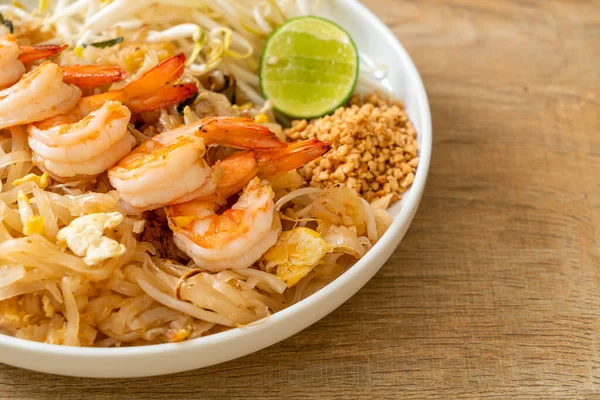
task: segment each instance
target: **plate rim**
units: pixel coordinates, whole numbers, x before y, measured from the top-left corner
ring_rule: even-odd
[[[431,160],[432,144],[432,121],[428,97],[421,76],[409,54],[387,25],[365,6],[357,0],[345,0],[347,7],[356,9],[377,31],[383,35],[401,57],[415,84],[419,115],[419,133],[420,138],[419,159],[419,166],[413,183],[404,203],[389,229],[375,246],[360,260],[335,280],[309,297],[250,326],[238,328],[183,342],[133,347],[110,348],[76,347],[61,346],[31,341],[0,334],[0,350],[9,349],[34,357],[41,354],[48,356],[67,357],[92,360],[115,360],[124,357],[146,357],[170,353],[200,352],[204,348],[219,343],[235,341],[242,337],[270,330],[295,315],[317,307],[323,299],[328,298],[351,284],[354,278],[361,273],[368,272],[369,264],[376,263],[376,258],[380,258],[382,253],[388,253],[380,266],[376,268],[356,290],[350,290],[351,294],[335,301],[335,306],[330,310],[302,325],[299,329],[294,328],[292,333],[246,352],[241,355],[227,356],[219,361],[210,362],[202,367],[213,365],[247,355],[277,343],[307,328],[332,312],[354,295],[373,277],[389,259],[411,224],[420,203],[426,184]],[[21,368],[73,376],[102,377],[117,376],[121,377],[148,376],[184,371],[191,368],[163,368],[166,372],[143,374],[90,374],[81,370],[81,374],[51,371],[24,366]],[[21,362],[0,361],[10,365],[20,366],[26,364]]]

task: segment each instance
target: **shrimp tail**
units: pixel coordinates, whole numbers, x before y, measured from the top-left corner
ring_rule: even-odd
[[[319,157],[326,153],[331,147],[329,143],[323,142],[317,139],[312,139],[290,144],[284,148],[279,150],[258,152],[257,160],[260,166],[261,173],[267,176],[282,172],[294,170]]]
[[[100,107],[105,101],[112,100],[119,101],[128,107],[131,111],[136,113],[158,109],[173,104],[179,103],[197,92],[196,86],[190,83],[175,85],[171,84],[183,75],[185,57],[182,53],[164,61],[121,89],[110,91],[96,95],[83,98],[79,105],[85,114]]]
[[[330,148],[330,144],[316,139],[312,139],[290,144],[283,149],[261,150],[255,150],[240,152],[227,157],[217,164],[214,168],[218,181],[217,185],[216,198],[221,200],[227,198],[243,189],[249,181],[259,174],[265,176],[271,176],[283,172],[294,170],[326,153]]]
[[[22,62],[27,62],[41,59],[45,58],[50,57],[62,51],[69,46],[65,44],[63,45],[37,45],[27,46],[23,45],[19,46],[20,52],[18,59]]]
[[[131,99],[143,97],[151,95],[155,95],[158,90],[174,82],[182,76],[185,66],[185,54],[179,54],[167,59],[155,67],[145,73],[137,79],[121,89],[125,97]]]
[[[102,66],[80,65],[71,65],[67,66],[62,66],[63,74],[63,81],[68,84],[73,84],[79,87],[94,87],[122,80],[127,76],[124,70],[114,66]]]
[[[159,90],[151,96],[144,98],[135,98],[125,102],[125,103],[132,112],[140,112],[156,110],[170,105],[179,103],[197,93],[197,88],[195,84],[191,83],[186,83],[165,87]]]
[[[217,144],[233,148],[252,149],[270,149],[285,148],[286,144],[279,139],[276,134],[266,127],[255,123],[253,119],[234,117],[207,117],[197,122],[198,128],[201,136],[205,138],[206,144]]]

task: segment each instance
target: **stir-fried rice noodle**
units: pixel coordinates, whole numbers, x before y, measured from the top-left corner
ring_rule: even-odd
[[[104,173],[96,178],[70,182],[55,181],[32,164],[25,126],[0,130],[0,331],[20,338],[61,345],[105,347],[152,344],[181,341],[252,324],[311,295],[343,273],[378,241],[392,221],[386,211],[391,197],[369,204],[346,186],[323,189],[303,187],[303,179],[294,171],[270,179],[275,195],[275,208],[284,230],[276,245],[250,268],[209,273],[190,263],[164,258],[152,245],[139,239],[145,225],[144,216],[122,203]],[[57,0],[51,9],[44,0],[31,13],[15,5],[0,5],[0,12],[14,23],[16,36],[21,43],[65,43],[72,45],[54,60],[62,64],[99,64],[119,66],[127,72],[126,80],[112,84],[112,89],[122,87],[174,54],[182,52],[188,57],[182,82],[195,82],[199,87],[198,97],[182,110],[173,106],[145,113],[127,128],[139,144],[160,133],[207,116],[267,116],[264,120],[275,121],[271,104],[260,97],[257,76],[258,60],[267,35],[289,18],[313,12],[319,1],[283,0],[246,1],[224,0],[147,0],[141,1]],[[121,42],[103,48],[88,44],[123,37]],[[218,159],[229,150],[209,148],[208,157]],[[279,135],[282,128],[273,122],[264,123]],[[309,241],[294,242],[296,235]]]

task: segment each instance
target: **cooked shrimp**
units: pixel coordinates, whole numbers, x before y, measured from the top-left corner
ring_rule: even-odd
[[[32,159],[35,164],[58,180],[63,181],[95,176],[105,171],[130,152],[136,142],[127,128],[131,115],[128,105],[134,101],[138,111],[147,111],[158,105],[162,106],[180,101],[182,96],[187,97],[190,93],[189,87],[184,85],[182,93],[179,86],[173,93],[168,86],[168,92],[161,92],[161,88],[178,78],[180,58],[172,58],[175,62],[167,60],[135,81],[119,90],[82,98],[68,113],[56,116],[28,126],[29,144],[33,152]],[[160,100],[148,102],[138,97],[148,93],[148,86],[159,90],[153,95]],[[102,72],[97,79],[103,79]]]
[[[248,183],[238,201],[232,207],[221,214],[216,213],[219,207],[214,202],[197,200],[169,207],[168,215],[170,228],[174,231],[174,243],[183,251],[190,256],[197,266],[212,272],[218,272],[225,269],[236,269],[249,267],[277,242],[281,229],[280,219],[276,214],[273,200],[274,194],[270,186],[260,182],[260,178],[255,178]]]
[[[0,91],[0,129],[43,120],[66,112],[73,108],[81,97],[81,90],[75,86],[64,83],[62,71],[58,65],[45,61],[41,65],[25,75],[15,84],[10,87]]]
[[[50,57],[55,55],[59,53],[68,47],[66,44],[60,45],[44,44],[46,45],[19,45],[19,51],[18,60],[23,63]]]
[[[0,87],[3,88],[12,85],[18,81],[26,71],[24,63],[49,57],[57,54],[67,48],[67,45],[31,45],[27,46],[18,44],[15,36],[9,34],[0,36]],[[86,87],[97,86],[118,81],[125,78],[125,73],[121,68],[110,66],[87,66],[73,65],[71,66],[62,66],[63,74],[63,82],[81,87]]]
[[[0,87],[6,87],[11,85],[18,81],[25,72],[25,66],[18,58],[20,53],[19,46],[14,35],[5,35],[0,37]]]
[[[126,76],[125,71],[115,66],[104,66],[82,65],[69,65],[60,67],[63,69],[63,81],[69,84],[73,84],[79,87],[94,87],[123,80]]]
[[[286,172],[296,169],[326,153],[329,149],[330,145],[317,139],[312,139],[286,145],[284,148],[268,150],[251,150],[239,152],[229,156],[217,163],[218,167],[212,167],[218,169],[219,173],[212,176],[212,184],[216,188],[211,197],[215,202],[222,203],[229,197],[238,192],[252,179],[258,175],[262,177],[271,177],[279,173]]]
[[[0,36],[0,87],[3,88],[13,85],[22,77],[26,70],[23,63],[29,61],[45,58],[53,55],[63,50],[66,46],[49,45],[31,46],[19,46],[15,36],[9,34]]]
[[[72,124],[67,123],[46,128],[43,123],[28,125],[28,141],[32,151],[32,161],[42,169],[49,172],[56,180],[81,179],[87,176],[95,176],[105,171],[117,162],[135,146],[135,138],[128,132],[127,128],[131,114],[127,107],[116,101],[107,101],[100,109],[91,113],[82,119]]]
[[[268,176],[276,173],[295,169],[325,153],[330,148],[328,144],[315,140],[291,144],[283,149],[241,152],[228,157],[220,163],[223,170],[222,178],[218,183],[217,196],[213,195],[184,203],[170,206],[166,208],[169,224],[174,233],[174,243],[194,261],[198,267],[214,272],[232,268],[245,268],[250,266],[275,244],[281,231],[280,219],[275,212],[273,200],[274,194],[270,186],[261,182],[256,176],[259,172]],[[238,192],[245,185],[244,191],[237,203],[220,215],[216,213],[219,208],[219,200]]]
[[[122,200],[134,208],[141,210],[155,209],[168,204],[183,202],[215,192],[215,186],[207,183],[213,174],[213,170],[204,159],[206,146],[216,144],[236,148],[256,148],[261,149],[280,148],[285,145],[267,128],[253,123],[252,120],[240,118],[213,118],[203,119],[170,131],[164,132],[143,143],[108,172],[111,183],[117,190]]]
[[[197,92],[197,88],[193,83],[179,84],[173,84],[182,76],[185,65],[185,57],[182,53],[164,61],[124,87],[120,89],[82,98],[70,113],[82,117],[99,108],[107,101],[111,100],[121,102],[133,112],[137,113],[157,109],[178,103],[193,95]],[[86,78],[89,85],[94,86],[106,78],[106,72],[102,71],[98,74],[89,74]],[[73,70],[85,75],[87,70],[92,68],[88,66],[72,66]]]

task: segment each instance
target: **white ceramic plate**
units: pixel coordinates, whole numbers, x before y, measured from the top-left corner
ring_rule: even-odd
[[[19,367],[49,373],[74,376],[105,378],[114,377],[138,377],[174,373],[208,366],[234,359],[257,351],[283,340],[315,323],[338,307],[358,291],[383,265],[401,241],[415,214],[424,190],[430,161],[432,137],[430,112],[426,93],[419,74],[407,53],[389,29],[365,7],[355,0],[329,0],[324,2],[319,14],[335,21],[350,32],[361,53],[379,64],[383,64],[389,67],[384,84],[398,97],[404,101],[408,113],[417,130],[420,147],[420,162],[412,188],[405,195],[402,201],[390,209],[395,221],[380,241],[356,264],[333,283],[301,302],[273,315],[264,322],[252,327],[239,328],[186,342],[142,347],[120,348],[87,348],[65,347],[33,342],[0,335],[0,362]]]

